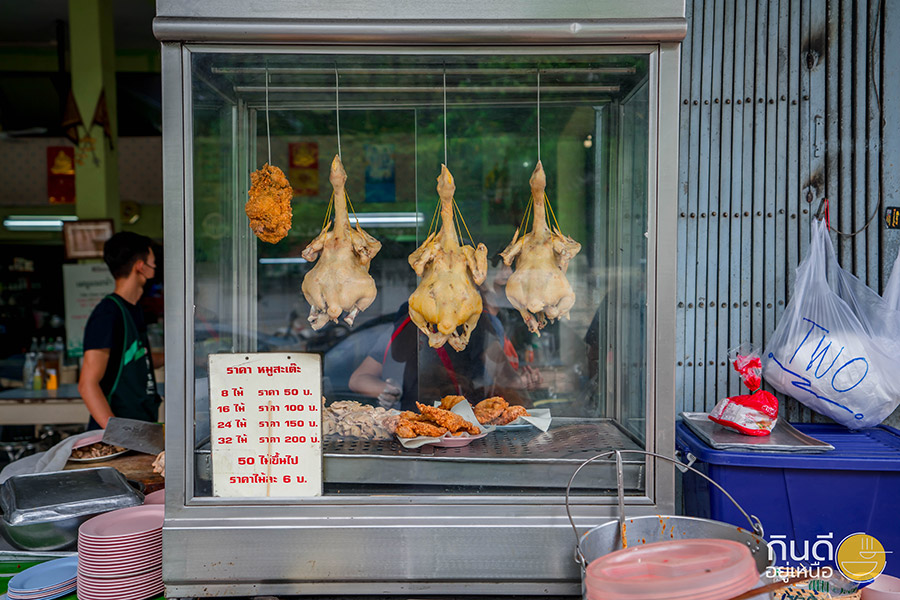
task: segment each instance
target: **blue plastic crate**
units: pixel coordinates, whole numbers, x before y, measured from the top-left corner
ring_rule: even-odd
[[[797,430],[834,446],[835,450],[820,454],[769,454],[714,450],[679,421],[676,428],[676,448],[684,454],[689,452],[697,458],[694,467],[706,474],[731,494],[749,514],[756,515],[764,526],[766,539],[772,542],[778,564],[813,564],[828,553],[829,544],[835,553],[839,544],[849,534],[864,532],[877,538],[888,552],[886,573],[900,577],[900,431],[884,426],[854,432],[842,426],[821,424],[795,424]],[[747,526],[747,521],[722,493],[694,474],[686,472],[683,479],[684,514]]]

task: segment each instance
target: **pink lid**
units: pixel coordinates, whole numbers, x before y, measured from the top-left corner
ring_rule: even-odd
[[[610,553],[591,562],[586,570],[585,583],[588,600],[724,600],[749,590],[758,582],[759,576],[754,559],[746,546],[735,541],[716,539],[689,539],[651,543]]]

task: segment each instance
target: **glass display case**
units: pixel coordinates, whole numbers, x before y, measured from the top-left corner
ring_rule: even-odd
[[[567,592],[578,584],[562,496],[578,464],[605,449],[633,449],[672,454],[674,434],[674,244],[679,16],[676,9],[667,29],[634,19],[632,44],[605,44],[609,23],[584,42],[521,44],[548,35],[520,22],[494,32],[496,45],[415,44],[388,30],[378,43],[346,43],[338,25],[328,45],[285,44],[266,27],[244,33],[253,45],[211,43],[217,33],[165,15],[157,18],[157,34],[163,39],[166,204],[167,484],[164,575],[170,596],[354,592],[403,591],[412,580],[423,593],[479,593],[500,581],[515,593]],[[388,426],[323,429],[323,496],[312,498],[227,498],[213,494],[208,367],[210,353],[312,352],[322,356],[323,411],[352,405],[361,413],[408,410],[458,393],[474,403],[495,396],[552,417],[546,431],[528,424],[500,429],[463,447],[404,449]],[[409,319],[409,298],[420,282],[408,259],[439,223],[437,180],[445,163],[456,184],[454,226],[463,243],[487,246],[487,274],[477,291],[484,308],[466,348],[433,347]],[[330,221],[332,159],[339,154],[346,172],[351,224],[361,226],[382,243],[369,268],[378,295],[351,325],[339,320],[314,330],[300,285],[315,264],[301,253]],[[546,176],[550,226],[581,243],[565,274],[576,296],[568,316],[532,333],[506,293],[511,270],[500,253],[531,221],[529,180],[539,159]],[[266,163],[282,168],[292,187],[292,227],[275,245],[255,237],[245,212],[251,173]],[[627,455],[622,476],[629,509],[635,514],[672,512],[674,493],[672,470]],[[573,490],[573,514],[585,528],[615,515],[616,475],[613,464],[600,462],[583,471]]]

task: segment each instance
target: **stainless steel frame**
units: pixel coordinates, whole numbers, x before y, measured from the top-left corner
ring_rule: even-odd
[[[295,502],[194,497],[193,366],[193,224],[192,121],[190,60],[192,51],[253,52],[431,53],[438,54],[495,52],[481,46],[395,46],[410,41],[387,27],[368,34],[368,41],[386,45],[358,47],[349,27],[322,26],[317,35],[301,33],[317,26],[315,22],[291,23],[280,29],[271,22],[251,40],[214,27],[213,20],[176,17],[190,14],[185,3],[161,0],[155,31],[162,40],[163,83],[165,226],[167,393],[167,492],[164,537],[164,575],[168,597],[288,594],[416,593],[421,594],[570,594],[581,589],[562,495],[505,496],[497,495],[391,495],[327,496]],[[499,44],[507,53],[648,53],[651,62],[649,172],[647,378],[646,450],[668,455],[674,453],[675,383],[675,233],[677,186],[679,46],[677,33],[661,37],[658,28],[642,28],[636,14],[629,15],[634,40],[666,42],[633,46],[560,45],[560,36],[546,31],[546,22],[489,21],[493,27],[479,33],[461,22],[451,26],[458,28],[457,42]],[[671,513],[674,505],[674,472],[647,462],[639,463],[647,494],[629,497],[629,515]],[[616,515],[614,496],[581,496],[572,501],[572,514],[580,526],[593,527]],[[259,42],[278,39],[295,45],[192,45],[184,40]],[[683,4],[660,2],[668,17],[683,31]],[[243,4],[226,2],[217,16],[245,16]],[[610,37],[598,36],[568,38],[569,44],[594,44]],[[331,48],[298,44],[323,39],[342,45]],[[637,2],[650,14],[659,12],[655,2]],[[286,3],[271,2],[275,14]],[[528,39],[529,47],[510,45]],[[426,2],[421,14],[437,3]]]

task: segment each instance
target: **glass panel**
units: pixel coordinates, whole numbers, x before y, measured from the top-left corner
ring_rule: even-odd
[[[209,495],[206,359],[211,352],[302,351],[322,354],[326,402],[361,402],[355,422],[336,410],[325,436],[325,493],[429,493],[460,492],[559,493],[578,463],[605,448],[643,448],[646,437],[646,355],[649,61],[647,55],[266,55],[193,54],[194,256],[197,495]],[[478,292],[484,308],[465,350],[429,347],[428,338],[409,321],[408,299],[419,283],[408,258],[441,223],[436,180],[445,161],[454,176],[458,213],[452,226],[463,243],[487,245],[488,273]],[[340,82],[340,151],[346,172],[351,225],[358,223],[383,244],[369,267],[378,294],[351,327],[341,320],[315,331],[307,320],[310,308],[300,289],[313,264],[300,255],[321,230],[331,202],[330,165],[338,150],[335,68]],[[576,297],[568,319],[550,322],[536,336],[506,295],[511,270],[500,256],[522,224],[529,231],[534,221],[529,183],[539,154],[547,180],[547,224],[582,244],[580,252],[569,261],[567,276]],[[452,393],[464,395],[472,404],[496,395],[537,414],[544,410],[553,416],[548,432],[531,426],[497,431],[460,449],[405,450],[389,432],[365,426],[377,407],[416,411],[416,401],[431,404]],[[284,170],[294,189],[292,229],[277,245],[259,241],[251,232],[244,212],[250,173],[268,161]],[[611,468],[599,465],[582,491],[607,494],[616,484]],[[643,493],[643,460],[632,460],[626,470],[628,493]],[[560,285],[548,284],[526,298],[555,305]],[[540,135],[538,131],[538,70],[540,74]]]

